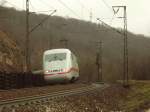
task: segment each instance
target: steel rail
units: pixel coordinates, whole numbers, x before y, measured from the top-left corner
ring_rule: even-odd
[[[101,90],[109,86],[105,84],[101,85],[98,85],[98,84],[96,85],[91,85],[84,87],[79,88],[77,89],[67,90],[61,91],[50,93],[38,95],[33,96],[25,97],[16,98],[7,100],[1,100],[0,103],[0,109],[7,108],[12,108],[22,106],[24,105],[37,104],[47,103],[52,101],[52,99],[55,99],[67,96],[69,96],[77,94],[83,94],[93,92],[94,90],[101,89]]]

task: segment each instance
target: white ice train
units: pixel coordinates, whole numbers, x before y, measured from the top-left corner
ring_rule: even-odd
[[[76,57],[69,49],[51,49],[53,50],[48,50],[44,52],[43,59],[43,66],[44,74],[44,78],[47,83],[60,82],[72,82],[76,81],[79,77],[79,69]]]

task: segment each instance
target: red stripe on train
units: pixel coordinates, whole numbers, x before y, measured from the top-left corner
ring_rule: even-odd
[[[72,71],[79,72],[79,69],[77,68],[71,67],[73,68],[71,68],[66,72],[60,72],[56,74],[63,74],[70,73]],[[51,75],[57,75],[55,74],[45,74],[46,76]]]

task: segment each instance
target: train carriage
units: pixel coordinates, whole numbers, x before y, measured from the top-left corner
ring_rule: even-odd
[[[44,78],[47,83],[60,82],[72,82],[76,81],[79,77],[79,69],[76,57],[69,49],[51,49],[53,50],[48,50],[44,52],[43,59],[43,66],[44,74]]]

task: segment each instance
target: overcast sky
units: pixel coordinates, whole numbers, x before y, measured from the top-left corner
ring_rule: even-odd
[[[150,36],[150,8],[149,3],[150,5],[150,0],[30,0],[30,11],[36,11],[34,12],[41,11],[45,11],[57,9],[57,12],[54,14],[57,15],[69,18],[70,17],[84,20],[89,21],[90,19],[90,13],[92,13],[92,22],[97,22],[96,18],[100,18],[105,22],[115,27],[119,27],[123,28],[123,23],[122,19],[118,19],[117,17],[120,16],[122,16],[123,12],[124,11],[120,9],[117,15],[113,16],[114,15],[111,6],[116,5],[125,5],[128,7],[127,8],[128,30],[134,33],[139,34],[143,34],[147,36]],[[25,1],[27,0],[0,0],[1,2],[5,3],[4,6],[14,7],[17,9],[22,10],[20,9],[25,9]],[[6,1],[8,2],[3,2]]]

